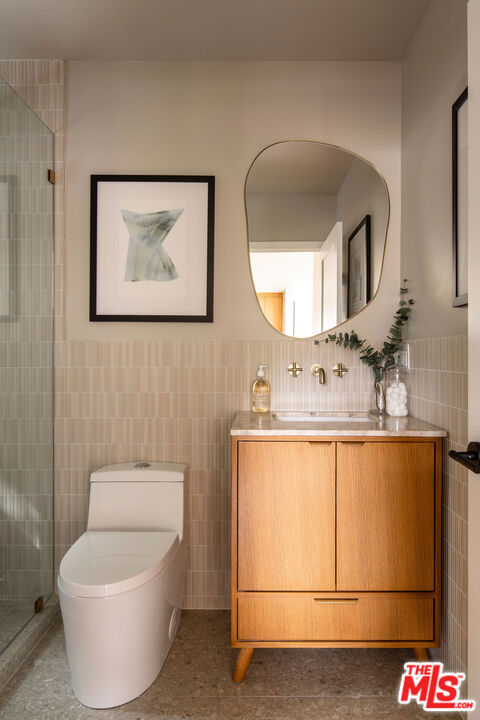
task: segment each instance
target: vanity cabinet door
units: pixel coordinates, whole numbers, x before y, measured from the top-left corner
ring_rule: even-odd
[[[239,442],[238,447],[238,550],[237,557],[238,591],[313,591],[335,589],[335,443],[331,442]]]
[[[337,442],[337,590],[392,591],[434,591],[435,480],[435,444],[426,442]]]

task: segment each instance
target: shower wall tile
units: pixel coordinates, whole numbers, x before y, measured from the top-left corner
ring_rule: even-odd
[[[5,210],[10,216],[9,237],[14,240],[8,260],[12,291],[10,295],[10,319],[2,324],[0,344],[0,429],[2,441],[0,449],[0,491],[1,499],[0,532],[3,548],[0,573],[3,577],[0,592],[3,599],[32,599],[38,595],[52,593],[53,518],[52,477],[53,443],[53,347],[52,288],[55,275],[57,317],[56,322],[57,337],[62,337],[63,310],[60,293],[63,289],[64,227],[65,88],[64,67],[61,61],[7,61],[0,61],[0,74],[37,116],[25,111],[17,97],[2,84],[2,111],[0,115],[0,143],[2,155],[2,174],[12,179],[8,208],[0,208],[0,221]],[[57,183],[53,191],[55,218],[52,217],[52,188],[47,181],[47,168],[55,168]],[[52,263],[52,230],[57,251],[56,266]],[[54,139],[38,118],[57,134]],[[55,152],[55,163],[50,162],[53,148]]]
[[[55,277],[55,338],[60,339],[65,338],[64,313],[65,219],[65,181],[66,107],[66,68],[63,60],[0,60],[0,75],[18,94],[22,99],[55,134],[54,145],[54,166],[56,177],[54,193]],[[10,128],[0,127],[0,141]],[[25,153],[32,157],[31,148],[25,145]],[[37,155],[39,151],[37,146],[34,151]]]

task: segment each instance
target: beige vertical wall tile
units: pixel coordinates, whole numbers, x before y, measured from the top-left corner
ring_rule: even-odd
[[[66,90],[65,63],[61,60],[2,60],[0,64],[0,74],[9,84],[55,134],[54,145],[56,184],[54,205],[55,209],[54,223],[56,276],[55,285],[57,291],[55,297],[55,337],[62,340],[65,336],[64,319],[64,279],[65,197],[65,139],[66,117]]]
[[[186,536],[189,542],[188,574],[186,606],[209,608],[229,607],[230,529],[229,427],[235,412],[250,406],[250,387],[257,364],[268,363],[274,407],[320,409],[367,408],[371,383],[369,372],[351,352],[326,347],[314,348],[312,343],[212,341],[120,342],[64,342],[56,340],[56,526],[57,566],[66,550],[85,529],[89,473],[101,464],[143,459],[187,462],[192,469],[186,489]],[[321,388],[308,372],[313,357],[320,355],[327,372],[327,384]],[[343,383],[332,375],[331,366],[340,359],[351,368]],[[293,380],[287,373],[287,365],[294,359],[306,368],[302,377]]]
[[[465,671],[467,661],[467,556],[467,528],[468,484],[465,470],[447,456],[450,449],[463,450],[468,442],[467,431],[467,337],[455,337],[414,340],[411,344],[411,413],[422,419],[444,427],[449,432],[444,449],[445,455],[443,485],[443,518],[444,570],[443,587],[444,605],[443,642],[440,650],[433,652],[436,658],[442,660],[449,669]]]
[[[230,477],[228,469],[230,422],[236,410],[249,408],[251,381],[258,363],[268,363],[273,402],[275,408],[336,409],[368,409],[371,376],[354,353],[329,346],[314,348],[312,344],[286,341],[269,342],[203,341],[57,343],[57,460],[57,526],[59,531],[57,561],[85,527],[89,473],[100,464],[140,459],[187,461],[192,472],[186,490],[186,533],[189,543],[186,607],[228,607]],[[413,414],[447,428],[454,447],[461,447],[466,438],[465,375],[460,357],[462,344],[456,337],[412,342],[411,405]],[[445,544],[456,552],[446,566],[446,611],[452,622],[446,625],[446,642],[442,657],[458,657],[459,642],[450,641],[448,627],[466,628],[457,590],[466,590],[465,550],[466,482],[461,470],[447,463],[448,473],[445,477]],[[322,387],[307,373],[312,360],[317,356],[327,369],[327,385]],[[341,359],[351,370],[342,382],[333,376],[330,367]],[[307,370],[300,378],[292,379],[285,368],[294,359]],[[68,495],[78,496],[75,503],[68,503]],[[439,368],[442,362],[453,370]]]
[[[52,520],[51,473],[47,471],[51,460],[52,427],[51,416],[52,388],[52,334],[51,301],[52,267],[44,259],[46,245],[51,243],[52,219],[48,213],[39,214],[39,210],[49,199],[45,184],[44,163],[29,162],[33,160],[44,161],[51,146],[47,136],[31,143],[32,120],[28,114],[15,111],[15,130],[17,135],[7,147],[19,184],[15,209],[18,213],[18,261],[21,273],[21,297],[18,306],[18,322],[13,324],[6,345],[6,364],[10,371],[10,378],[5,377],[8,399],[3,416],[9,419],[3,438],[2,495],[6,492],[2,504],[8,512],[9,519],[2,522],[2,533],[5,528],[8,566],[2,587],[4,596],[10,593],[15,597],[28,597],[35,591],[52,592],[52,583],[46,565],[52,553],[51,540]],[[64,63],[60,61],[28,61],[0,61],[0,74],[56,135],[54,139],[55,167],[58,183],[54,192],[55,278],[54,282],[57,332],[63,328],[64,251],[64,220],[65,96]],[[72,514],[83,515],[83,510],[76,509]],[[78,504],[77,496],[72,495],[73,505]],[[28,545],[33,537],[35,546]]]

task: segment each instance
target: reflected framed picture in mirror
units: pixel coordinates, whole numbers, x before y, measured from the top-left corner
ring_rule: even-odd
[[[467,212],[468,176],[468,88],[466,88],[452,106],[452,245],[453,255],[452,278],[452,304],[455,307],[468,305],[468,286],[467,282],[468,264]]]
[[[358,225],[348,238],[348,315],[349,317],[359,312],[370,301],[370,248],[371,220],[370,215],[367,214]]]

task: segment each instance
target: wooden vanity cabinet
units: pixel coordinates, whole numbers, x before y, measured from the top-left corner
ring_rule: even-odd
[[[411,591],[435,591],[434,568],[435,564],[435,445],[431,442],[368,442],[360,444],[353,442],[337,442],[337,590],[406,592]]]
[[[237,490],[238,496],[238,555],[237,570],[239,591],[295,591],[335,590],[335,443],[287,442],[246,442],[239,445]]]
[[[232,449],[232,645],[241,649],[234,680],[242,680],[254,647],[414,647],[418,658],[426,656],[426,648],[440,645],[441,592],[441,437],[397,437],[334,438],[233,436]]]

